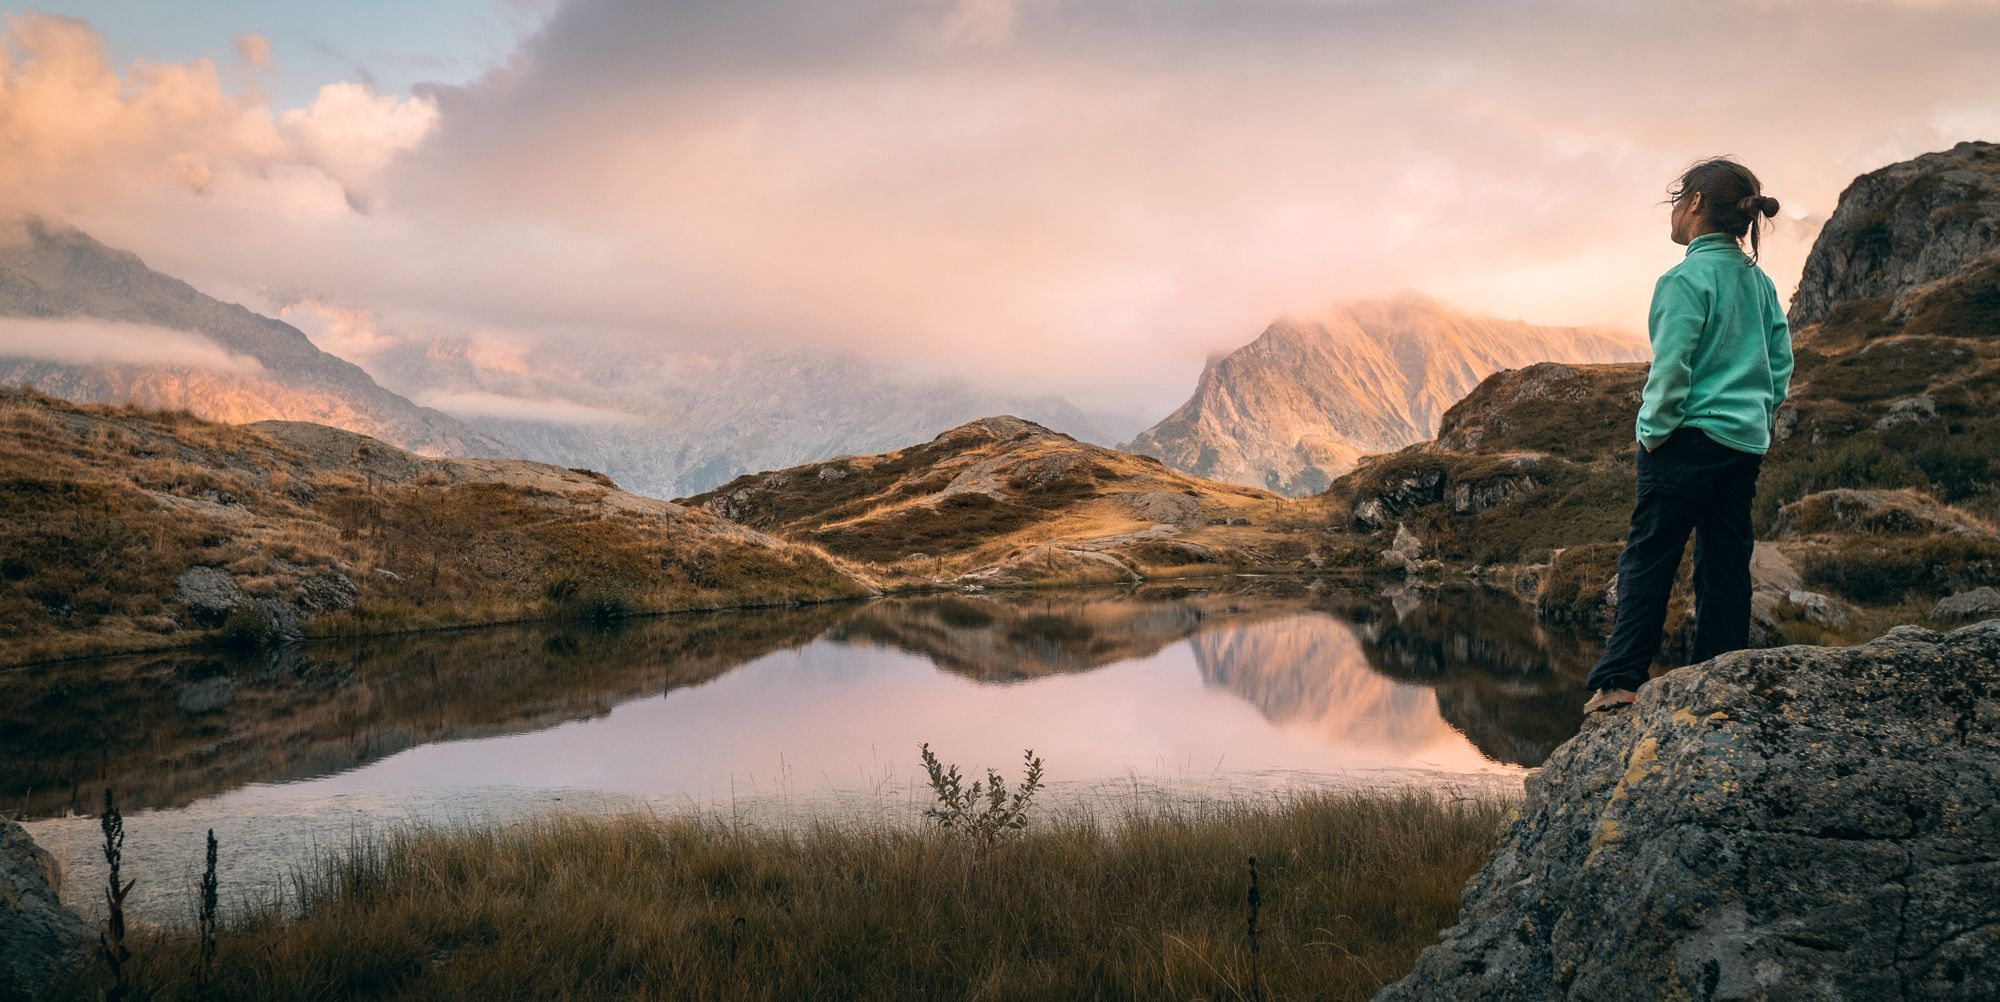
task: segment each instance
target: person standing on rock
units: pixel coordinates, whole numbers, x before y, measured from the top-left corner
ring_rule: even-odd
[[[1750,508],[1763,455],[1771,445],[1776,411],[1785,398],[1793,366],[1789,327],[1772,279],[1756,264],[1760,226],[1780,208],[1751,171],[1727,157],[1702,160],[1686,170],[1671,188],[1670,239],[1687,247],[1683,259],[1657,280],[1648,315],[1653,356],[1636,421],[1637,496],[1618,570],[1616,619],[1606,650],[1587,678],[1586,714],[1632,703],[1661,645],[1668,600],[1689,534],[1695,537],[1693,570],[1696,611],[1692,661],[1697,662],[1747,646],[1752,584],[1749,567],[1754,547]]]

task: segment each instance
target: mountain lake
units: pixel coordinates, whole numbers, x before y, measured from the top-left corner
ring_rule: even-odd
[[[1106,817],[1128,808],[1274,796],[1289,788],[1423,785],[1473,795],[1518,795],[1522,778],[1581,725],[1582,681],[1599,640],[1581,631],[1552,627],[1511,597],[1477,591],[1359,594],[1277,576],[1095,589],[940,594],[791,608],[677,615],[610,624],[511,626],[307,644],[251,654],[180,652],[0,670],[0,800],[64,866],[65,901],[102,912],[99,809],[108,786],[126,815],[125,874],[138,878],[129,907],[141,922],[191,918],[207,829],[220,840],[223,896],[230,905],[284,900],[292,870],[368,834],[407,825],[503,824],[544,813],[705,813],[738,824],[792,827],[815,817],[916,824],[932,800],[919,754],[922,742],[971,782],[995,768],[1012,787],[1031,747],[1045,769],[1035,808],[1069,807]]]

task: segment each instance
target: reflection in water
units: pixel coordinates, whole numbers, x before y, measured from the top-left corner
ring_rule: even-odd
[[[236,893],[270,891],[310,847],[339,847],[350,830],[391,821],[495,818],[549,809],[695,808],[754,817],[779,795],[857,814],[913,811],[927,799],[915,750],[922,741],[975,776],[991,765],[1016,778],[1023,747],[1045,759],[1053,803],[1113,786],[1164,788],[1191,776],[1223,794],[1321,782],[1496,780],[1515,780],[1573,732],[1590,639],[1542,629],[1516,602],[1479,593],[1388,598],[1339,594],[1292,579],[1253,579],[1218,587],[1186,586],[888,598],[862,604],[666,617],[610,629],[502,628],[307,646],[249,659],[192,653],[0,672],[0,808],[33,819],[30,832],[72,867],[71,886],[93,881],[94,822],[62,815],[93,811],[109,785],[132,815],[130,856],[167,868],[137,893],[154,915],[184,905],[204,827],[216,828]]]
[[[128,808],[173,807],[247,783],[299,780],[348,770],[427,743],[519,732],[604,714],[620,702],[704,682],[768,651],[807,643],[852,611],[852,607],[820,606],[774,613],[733,612],[647,621],[629,629],[511,627],[306,645],[254,656],[187,653],[0,672],[0,807],[24,818],[95,810],[107,785]]]
[[[1535,766],[1579,725],[1576,692],[1588,660],[1587,638],[1547,630],[1511,600],[1474,593],[1401,605],[1322,592],[1275,578],[1222,588],[1163,588],[890,598],[864,604],[668,617],[608,629],[501,628],[306,646],[252,658],[188,653],[0,673],[0,806],[24,818],[91,811],[107,784],[133,809],[175,807],[249,783],[293,782],[344,773],[435,743],[548,731],[566,721],[601,720],[632,699],[676,692],[755,667],[740,705],[729,706],[735,746],[780,748],[806,726],[867,732],[869,727],[811,718],[772,723],[787,691],[821,687],[828,706],[886,672],[898,688],[846,712],[944,723],[915,693],[922,683],[888,667],[918,660],[989,693],[983,715],[1031,712],[999,729],[1014,734],[1010,763],[1057,709],[1004,706],[995,688],[1094,672],[1119,663],[1166,668],[1178,643],[1205,685],[1233,694],[1272,725],[1314,733],[1325,746],[1361,750],[1372,764],[1399,757],[1418,768],[1469,769],[1488,763]],[[1108,701],[1089,713],[1115,713],[1147,695],[1093,690],[1154,683],[1129,673],[1059,697]],[[664,732],[650,737],[658,750],[690,755]],[[1203,736],[1221,735],[1219,720],[1188,720]],[[773,651],[797,651],[789,663],[764,664]],[[570,734],[537,750],[589,742]],[[853,762],[807,763],[832,772]]]
[[[1442,717],[1494,761],[1531,767],[1540,765],[1556,747],[1579,730],[1584,680],[1603,640],[1584,631],[1546,627],[1511,599],[1485,592],[1463,592],[1423,602],[1386,616],[1369,607],[1349,607],[1342,613],[1355,623],[1372,667],[1390,677],[1432,688]]]

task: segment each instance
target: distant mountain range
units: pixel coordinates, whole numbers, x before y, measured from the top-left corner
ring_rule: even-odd
[[[188,410],[203,418],[234,423],[279,419],[322,423],[373,436],[397,446],[426,454],[497,456],[514,450],[437,410],[421,407],[379,385],[360,367],[322,351],[293,326],[211,298],[183,282],[151,270],[136,255],[108,247],[76,229],[31,219],[10,232],[0,228],[0,386],[24,385],[79,402],[131,403],[154,408]]]
[[[1108,428],[1059,397],[1022,398],[984,392],[955,380],[920,381],[897,378],[853,352],[705,352],[673,348],[640,349],[603,344],[528,349],[498,358],[460,337],[401,343],[360,360],[386,384],[415,399],[453,412],[476,430],[512,444],[526,457],[603,471],[633,491],[662,498],[696,494],[744,474],[846,455],[887,451],[981,417],[1002,413],[1022,415],[1087,441],[1110,444],[1139,424],[1135,421]]]
[[[1161,459],[1173,468],[1199,476],[1263,488],[1293,497],[1317,493],[1364,455],[1391,451],[1433,436],[1443,412],[1493,372],[1546,360],[1603,362],[1645,359],[1647,346],[1634,335],[1602,328],[1543,326],[1467,314],[1428,297],[1408,292],[1389,298],[1338,304],[1315,316],[1280,316],[1253,342],[1208,363],[1191,398],[1175,412],[1121,448]]]
[[[853,353],[663,351],[573,344],[511,356],[481,351],[462,337],[403,341],[347,360],[322,350],[296,326],[214,299],[73,228],[31,218],[0,237],[0,386],[27,386],[72,400],[187,410],[206,419],[237,423],[274,419],[312,421],[376,437],[402,448],[429,455],[512,456],[601,471],[640,495],[667,497],[698,493],[746,473],[850,454],[885,451],[996,412],[1026,415],[1085,440],[1110,444],[1142,424],[1139,420],[1087,415],[1057,396],[1025,398],[981,391],[960,381],[899,379]]]
[[[455,337],[396,340],[349,360],[324,352],[298,327],[210,297],[74,229],[32,219],[0,240],[0,385],[25,385],[80,402],[134,403],[234,423],[273,419],[312,421],[369,435],[411,451],[435,455],[514,456],[603,472],[631,491],[660,498],[700,494],[747,473],[894,449],[988,415],[1014,414],[1089,443],[1110,445],[1140,422],[1084,413],[1059,396],[1024,398],[982,391],[961,381],[901,379],[853,353],[659,350],[600,343],[500,350]],[[1363,455],[1390,451],[1432,435],[1443,411],[1493,371],[1543,360],[1608,361],[1644,358],[1644,348],[1634,337],[1591,328],[1543,327],[1464,314],[1415,293],[1337,306],[1316,317],[1280,317],[1253,343],[1209,363],[1188,403],[1125,446],[1180,471],[1295,496],[1317,492]]]

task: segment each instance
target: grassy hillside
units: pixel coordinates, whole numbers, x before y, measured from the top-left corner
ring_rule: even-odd
[[[609,617],[632,613],[819,600],[867,594],[870,587],[817,550],[747,530],[706,513],[624,493],[600,475],[517,461],[427,459],[359,435],[315,425],[281,422],[229,427],[179,413],[71,404],[27,390],[0,390],[0,663],[218,641],[254,646],[287,635],[347,634],[549,617]]]
[[[1319,501],[1291,502],[1263,490],[1205,480],[1170,470],[1157,460],[1090,445],[1022,419],[1001,416],[968,423],[920,445],[873,456],[852,456],[744,477],[682,502],[852,561],[887,584],[903,586],[984,584],[999,585],[1105,582],[1255,569],[1309,569],[1326,563],[1323,506]]]

